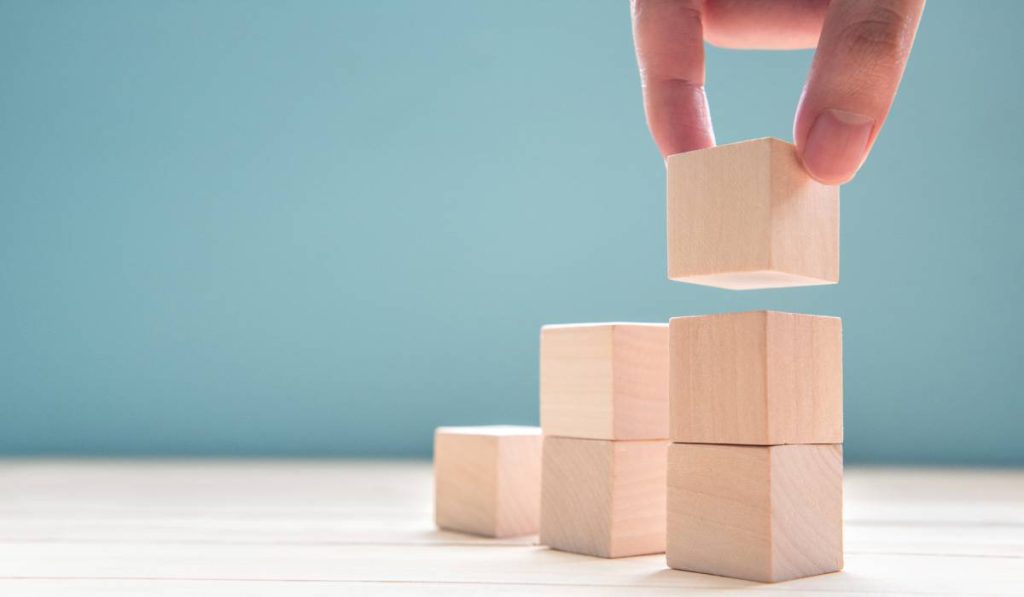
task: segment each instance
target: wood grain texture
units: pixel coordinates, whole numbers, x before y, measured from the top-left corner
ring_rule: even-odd
[[[607,323],[557,326],[544,326],[541,331],[540,374],[541,425],[546,435],[580,438],[636,440],[663,439],[668,438],[668,325],[664,324]]]
[[[0,459],[0,594],[21,597],[84,597],[118,595],[188,595],[306,597],[313,595],[669,595],[729,595],[754,590],[759,595],[992,595],[1019,596],[1024,576],[1024,470],[848,468],[844,479],[845,571],[769,586],[724,577],[667,569],[664,554],[611,560],[561,552],[536,545],[536,536],[497,540],[435,529],[432,518],[432,473],[429,461],[307,459],[263,460],[128,460]]]
[[[840,318],[765,311],[673,318],[670,323],[670,424],[672,441],[682,443],[759,444],[839,443],[843,442],[842,325]]]
[[[435,432],[434,457],[435,483],[435,522],[439,528],[495,537],[507,537],[536,534],[539,526],[540,478],[542,440],[539,427],[484,426],[480,427],[440,427]]]
[[[667,171],[668,277],[673,280],[737,290],[837,283],[839,270],[839,192],[837,186],[824,185],[810,178],[800,163],[793,146],[778,139],[765,138],[668,156],[666,163]]]
[[[837,445],[737,446],[700,444],[672,444],[669,449],[667,561],[672,568],[764,582],[775,582],[837,571],[843,567],[842,528],[842,447]]]
[[[614,441],[571,438],[545,437],[544,444],[540,542],[558,550],[611,558],[664,552],[665,529],[666,441]]]

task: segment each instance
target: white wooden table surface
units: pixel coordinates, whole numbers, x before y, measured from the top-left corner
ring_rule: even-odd
[[[0,460],[0,595],[26,597],[41,595],[243,595],[312,596],[318,595],[637,594],[710,593],[718,596],[750,591],[762,594],[1024,595],[1024,471],[972,471],[849,469],[846,476],[846,571],[772,586],[665,569],[663,555],[609,561],[553,551],[535,544],[536,538],[497,541],[434,530],[431,520],[431,471],[428,463],[375,461],[100,461]]]

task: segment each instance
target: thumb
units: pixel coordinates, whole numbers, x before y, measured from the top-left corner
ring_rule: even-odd
[[[888,113],[903,74],[924,5],[924,0],[834,0],[827,11],[818,46],[794,124],[794,139],[805,167],[814,178],[829,184],[839,184],[851,180],[865,160]]]

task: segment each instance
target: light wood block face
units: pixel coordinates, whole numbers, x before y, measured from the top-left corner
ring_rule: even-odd
[[[838,283],[839,265],[839,187],[820,184],[806,173],[792,145],[777,139],[766,138],[668,156],[667,163],[668,277],[673,280],[736,290],[830,284]]]
[[[609,323],[554,326],[546,326],[541,329],[540,366],[541,424],[546,435],[581,438],[635,440],[664,439],[668,437],[668,324]]]
[[[836,445],[741,446],[695,444],[672,444],[669,449],[667,561],[671,568],[764,582],[774,582],[837,571],[843,567],[842,530],[842,446]]]
[[[761,445],[813,443],[836,444],[843,442],[842,326],[840,318],[764,311],[673,318],[670,323],[670,421],[672,442]]]
[[[555,549],[589,555],[612,558],[664,552],[665,547],[666,453],[667,441],[615,441],[552,437],[545,437],[544,445],[540,542]]]
[[[434,460],[435,492],[435,522],[439,528],[493,537],[505,537],[536,534],[539,526],[540,484],[542,440],[539,427],[484,426],[480,427],[442,427],[435,430]]]

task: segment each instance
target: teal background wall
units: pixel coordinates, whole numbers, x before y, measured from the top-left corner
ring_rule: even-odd
[[[427,455],[432,427],[440,424],[533,423],[537,420],[537,333],[541,323],[613,320],[664,321],[676,315],[765,308],[840,315],[845,321],[847,459],[851,462],[1024,464],[1024,237],[1024,132],[1023,3],[931,1],[892,117],[863,173],[842,191],[842,283],[835,287],[736,293],[671,283],[665,279],[663,167],[644,126],[625,2],[533,2],[0,1],[0,454]],[[711,51],[708,88],[720,143],[770,135],[786,138],[811,54]]]

